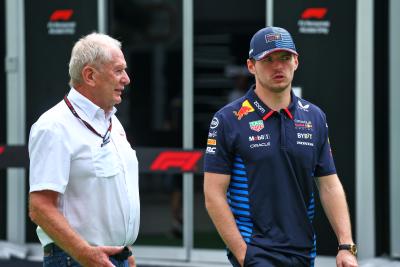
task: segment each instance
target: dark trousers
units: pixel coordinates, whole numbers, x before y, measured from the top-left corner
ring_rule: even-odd
[[[50,244],[45,246],[44,251],[43,267],[81,267],[81,265],[69,255],[56,245],[54,244]],[[110,257],[110,261],[117,267],[129,267],[128,260],[120,261],[117,260],[112,257]]]
[[[314,267],[314,262],[298,256],[294,255],[284,254],[276,252],[268,251],[254,246],[248,245],[244,262],[244,267]],[[240,267],[239,263],[231,252],[228,252],[228,258],[231,263],[233,267]]]

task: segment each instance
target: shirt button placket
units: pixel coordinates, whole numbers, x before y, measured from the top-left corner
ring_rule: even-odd
[[[280,122],[281,141],[281,148],[282,150],[286,150],[286,140],[285,123],[285,115],[283,114],[283,110],[282,110],[277,114],[279,114]]]

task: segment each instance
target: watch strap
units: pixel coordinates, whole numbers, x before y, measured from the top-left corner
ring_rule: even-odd
[[[343,250],[347,250],[352,254],[355,256],[357,255],[357,248],[355,244],[339,244],[338,249],[338,251]]]

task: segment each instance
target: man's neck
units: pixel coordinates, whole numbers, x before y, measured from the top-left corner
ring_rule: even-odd
[[[84,86],[82,85],[75,85],[74,87],[76,91],[77,91],[83,96],[89,100],[93,103],[97,105],[95,97],[92,95],[90,90]]]
[[[77,85],[73,87],[76,89],[74,90],[76,90],[90,101],[102,109],[103,109],[107,118],[107,114],[111,112],[113,109],[112,107],[110,108],[103,105],[102,104],[97,97],[93,94],[93,90],[91,90],[91,89],[81,85]]]
[[[288,107],[290,103],[291,99],[291,86],[290,86],[283,91],[281,92],[273,92],[270,90],[260,87],[256,87],[255,92],[262,102],[267,105],[270,109],[277,111]]]

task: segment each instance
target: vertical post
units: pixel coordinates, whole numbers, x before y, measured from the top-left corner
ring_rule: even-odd
[[[193,149],[193,0],[183,0],[183,78],[183,149]],[[193,246],[193,174],[187,174],[189,173],[183,175],[183,215],[184,219],[183,236],[183,243],[185,251],[186,261],[191,261],[191,254]]]
[[[107,21],[107,7],[108,1],[106,0],[98,0],[98,32],[101,33],[107,33],[108,29],[107,28],[108,19]]]
[[[273,7],[274,1],[272,0],[266,0],[266,26],[273,26]]]
[[[389,132],[390,144],[389,148],[390,158],[390,236],[391,257],[400,257],[400,208],[399,210],[400,196],[399,194],[400,186],[400,122],[398,116],[400,113],[400,108],[398,101],[400,98],[400,78],[399,74],[400,66],[400,54],[399,50],[400,44],[400,29],[399,31],[400,19],[396,13],[400,8],[400,1],[396,0],[390,0],[389,3],[389,59],[389,107]]]
[[[163,45],[158,44],[153,47],[152,57],[153,65],[152,70],[153,76],[151,88],[153,103],[152,125],[153,129],[158,129],[156,130],[162,129],[165,118],[165,112],[164,112],[166,104],[166,98],[167,90],[164,73],[165,61],[165,54],[166,54],[164,50]]]
[[[6,66],[7,108],[7,145],[24,145],[26,137],[25,91],[25,61],[24,14],[24,0],[6,0],[6,58],[5,62]],[[21,244],[25,243],[26,215],[26,201],[25,170],[23,169],[11,168],[7,170],[7,241]]]
[[[356,15],[356,109],[356,236],[359,247],[359,259],[371,258],[375,256],[375,208],[374,185],[374,104],[373,100],[374,92],[373,68],[374,48],[374,27],[373,12],[374,0],[357,0]]]

